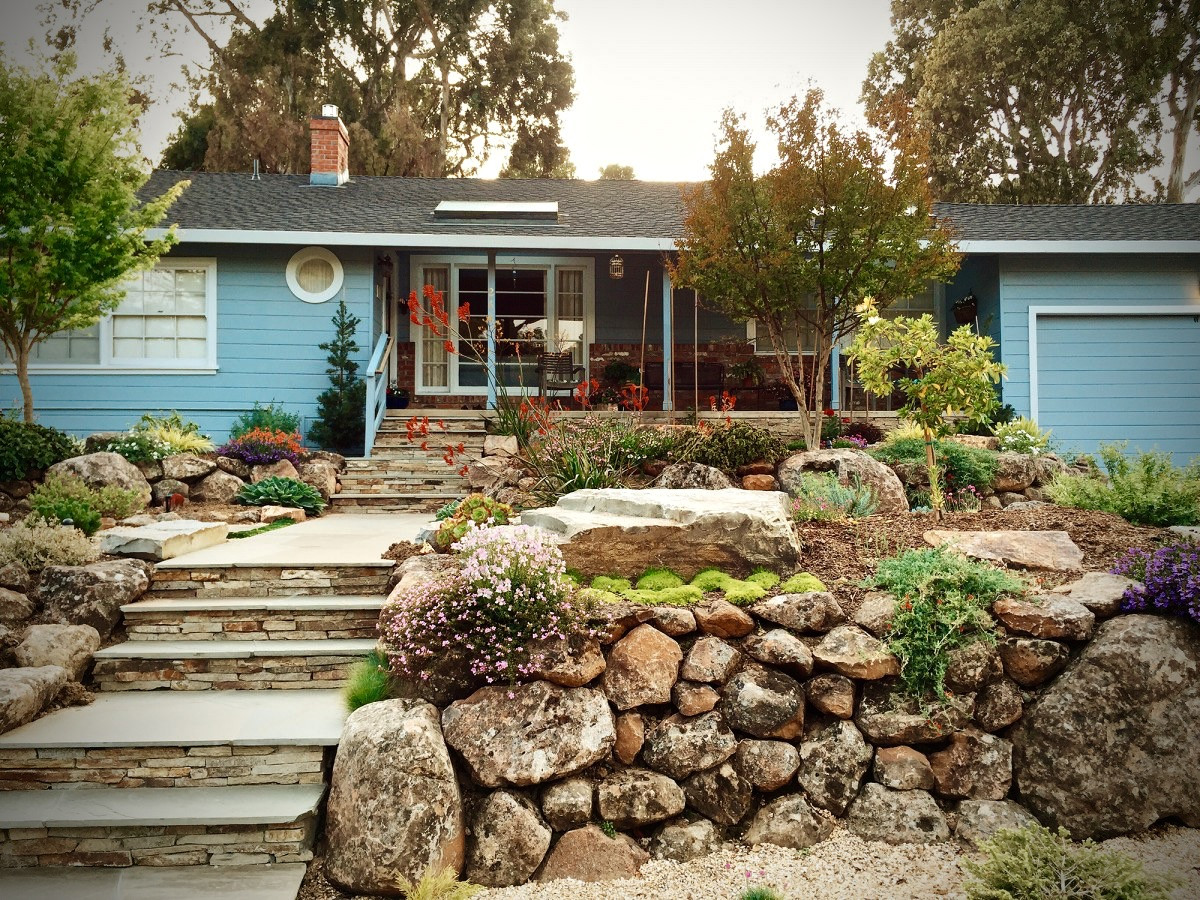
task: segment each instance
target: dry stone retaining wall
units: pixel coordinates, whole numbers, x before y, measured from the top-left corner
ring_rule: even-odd
[[[299,569],[287,567],[176,568],[162,565],[156,568],[150,589],[143,599],[245,597],[348,595],[385,593],[392,563],[377,566],[328,566]]]

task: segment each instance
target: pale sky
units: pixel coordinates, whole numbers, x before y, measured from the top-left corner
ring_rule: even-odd
[[[890,35],[889,0],[843,0],[837,3],[799,0],[560,0],[555,5],[570,17],[561,26],[560,48],[571,56],[575,69],[577,99],[563,117],[564,138],[580,177],[593,179],[608,162],[634,166],[636,177],[647,180],[696,180],[706,178],[721,110],[729,105],[747,113],[751,122],[761,121],[765,109],[805,89],[810,79],[825,90],[829,100],[851,116],[861,115],[858,98],[869,55],[883,46]],[[144,31],[137,30],[148,0],[104,0],[102,6],[114,39],[134,71],[150,75],[155,104],[143,123],[142,151],[156,163],[169,136],[179,124],[174,114],[186,98],[166,89],[178,77],[179,60],[143,60],[151,45]],[[34,0],[0,0],[0,37],[8,54],[22,58],[28,38],[42,39]],[[105,26],[94,16],[79,48],[82,69],[94,69],[105,64],[99,43]],[[493,174],[503,165],[505,153],[492,158],[482,174]],[[196,40],[189,45],[198,58],[204,49]]]

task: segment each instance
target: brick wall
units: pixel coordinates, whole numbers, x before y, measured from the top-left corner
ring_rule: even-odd
[[[339,117],[323,117],[315,116],[310,119],[311,150],[310,171],[315,175],[337,176],[339,183],[348,177],[349,164],[349,145],[348,132]]]

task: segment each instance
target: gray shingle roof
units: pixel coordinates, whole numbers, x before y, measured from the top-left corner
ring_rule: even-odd
[[[935,205],[935,214],[949,219],[959,241],[1200,241],[1200,204],[1060,205],[990,205],[939,203]]]

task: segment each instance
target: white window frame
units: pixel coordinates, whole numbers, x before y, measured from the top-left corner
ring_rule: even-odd
[[[288,261],[285,272],[285,279],[293,295],[305,303],[318,304],[326,302],[338,294],[344,284],[344,269],[340,260],[333,252],[324,247],[312,246],[297,251]],[[312,259],[321,259],[331,266],[333,273],[332,281],[326,289],[320,292],[308,292],[299,283],[298,273],[301,266]]]
[[[206,339],[207,357],[203,360],[188,359],[174,362],[161,359],[133,360],[125,358],[117,360],[112,353],[113,335],[112,313],[98,322],[100,359],[98,363],[73,363],[58,361],[43,363],[31,359],[29,366],[30,374],[57,375],[86,373],[102,375],[147,374],[214,374],[218,371],[217,354],[217,261],[215,257],[173,257],[159,259],[155,269],[204,269],[206,273],[206,304],[205,315],[207,328]],[[3,362],[0,366],[0,372],[7,374],[15,373],[15,364]]]
[[[557,281],[555,273],[560,268],[584,270],[584,304],[583,353],[586,379],[589,371],[588,348],[594,341],[595,317],[595,259],[591,257],[496,255],[496,269],[540,269],[546,272],[546,298],[549,330],[555,328],[557,313]],[[450,296],[445,300],[452,324],[456,321],[455,312],[458,307],[458,269],[487,269],[488,261],[487,255],[450,255],[414,256],[410,258],[410,288],[420,296],[422,290],[421,275],[424,268],[444,267],[449,269]],[[415,394],[423,396],[482,396],[487,390],[478,386],[459,386],[458,381],[458,366],[451,360],[448,387],[429,388],[419,383],[423,365],[419,326],[410,325],[409,339],[414,345],[416,384]]]

